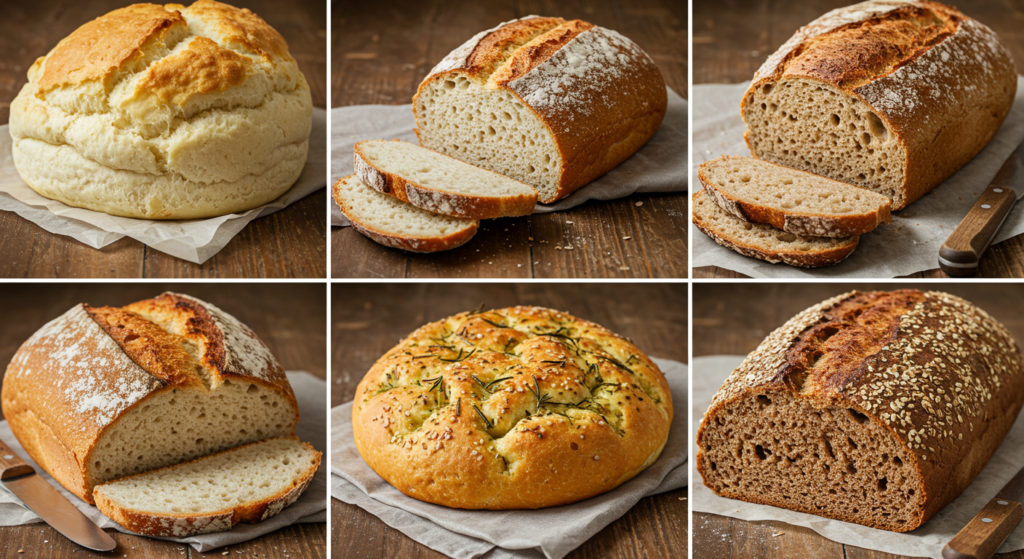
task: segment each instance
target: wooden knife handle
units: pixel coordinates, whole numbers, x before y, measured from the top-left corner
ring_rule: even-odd
[[[1011,188],[999,186],[989,186],[941,247],[939,253],[939,264],[943,271],[949,275],[956,277],[973,276],[976,272],[980,259],[1002,224],[1016,200],[1016,192]]]
[[[947,559],[990,559],[998,549],[1024,516],[1024,507],[1021,503],[997,497],[988,503],[943,549],[942,556]]]
[[[34,473],[34,469],[26,463],[0,439],[0,479],[7,479],[23,475]]]

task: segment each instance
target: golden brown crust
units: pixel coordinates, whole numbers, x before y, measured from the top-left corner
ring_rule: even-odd
[[[136,91],[153,93],[162,103],[171,103],[182,106],[194,95],[225,91],[244,82],[251,72],[252,62],[249,58],[218,46],[215,42],[205,37],[198,37],[189,43],[188,48],[177,54],[159,61],[149,69],[144,79],[139,82]]]
[[[657,366],[628,341],[595,324],[556,311],[534,307],[516,307],[484,312],[463,313],[423,326],[378,360],[360,383],[353,406],[353,427],[357,449],[370,466],[390,483],[411,497],[446,506],[473,509],[537,508],[567,504],[608,491],[635,476],[657,458],[666,442],[673,411],[668,385]]]
[[[226,44],[239,46],[268,60],[276,58],[291,59],[286,42],[282,36],[262,19],[248,9],[243,9],[211,0],[198,0],[187,8],[191,14],[204,20],[212,22]],[[176,5],[168,5],[178,9],[183,7]]]

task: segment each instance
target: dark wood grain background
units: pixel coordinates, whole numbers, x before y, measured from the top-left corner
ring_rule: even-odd
[[[154,283],[141,284],[37,284],[33,285],[5,284],[0,291],[0,308],[8,318],[0,328],[0,362],[4,369],[22,343],[44,324],[81,302],[95,305],[121,305],[155,296],[165,291],[173,291],[190,295],[213,304],[242,321],[257,333],[286,370],[304,370],[326,379],[326,285],[306,283],[276,284],[263,283],[169,284]],[[207,554],[201,554],[186,546],[107,530],[119,544],[114,553],[95,553],[75,545],[45,524],[0,528],[0,557],[34,559],[135,557],[148,559],[206,557],[221,557],[226,550],[232,557],[301,558],[326,558],[326,524],[294,524],[248,542],[217,549]]]
[[[379,246],[349,227],[331,229],[332,277],[455,277],[549,278],[558,277],[687,277],[688,198],[685,193],[668,194],[642,194],[607,202],[593,201],[564,212],[484,221],[475,238],[459,249],[428,255],[417,255]],[[683,97],[687,97],[687,2],[679,0],[598,0],[594,1],[496,0],[481,2],[470,0],[401,0],[385,2],[344,1],[332,3],[332,107],[365,104],[407,104],[430,69],[453,49],[477,33],[503,22],[533,14],[582,19],[618,31],[638,43],[657,63],[668,85]]]
[[[645,354],[687,362],[687,284],[477,284],[402,284],[333,284],[332,289],[332,407],[352,400],[359,381],[379,357],[419,326],[463,311],[475,309],[483,302],[489,309],[525,304],[555,308],[595,322],[631,339]],[[568,556],[572,559],[597,558],[614,559],[687,558],[687,515],[686,488],[643,499],[633,508]],[[331,499],[331,557],[370,559],[441,559],[445,556],[421,545],[356,506]]]
[[[799,28],[830,10],[851,4],[853,0],[693,0],[693,83],[737,83],[750,80],[760,65]],[[1019,73],[1024,71],[1024,3],[1017,0],[980,0],[968,2],[948,2],[961,8],[965,13],[992,28],[1008,47],[1017,63]],[[980,262],[979,277],[1024,277],[1024,234],[989,248]],[[747,276],[725,269],[710,266],[693,269],[693,278],[742,278]],[[949,278],[937,268],[909,276],[915,278]]]
[[[5,238],[0,250],[0,277],[129,278],[153,278],[326,277],[326,190],[319,190],[283,210],[251,222],[217,254],[200,266],[165,254],[127,237],[97,251],[69,237],[52,234],[12,212],[0,212],[0,234]],[[112,10],[132,3],[126,0],[5,0],[0,3],[0,125],[8,123],[11,102],[27,81],[26,72],[37,57],[43,56],[63,38],[83,24]],[[233,5],[251,9],[282,34],[310,85],[313,105],[326,108],[326,3],[322,0],[295,0],[284,2],[269,0],[230,0]]]
[[[878,284],[860,283],[800,284],[734,283],[724,284],[694,283],[693,290],[693,353],[695,357],[710,355],[747,355],[773,330],[801,311],[830,297],[855,289],[863,291],[904,288],[935,289],[935,284]],[[749,522],[712,514],[693,512],[693,554],[694,558],[747,559],[813,558],[818,559],[909,559],[904,557],[859,548],[830,541],[809,529],[774,521]],[[972,302],[998,319],[1019,342],[1024,340],[1024,287],[1020,284],[954,284],[944,283],[940,289]],[[1024,550],[1013,553],[998,555],[998,559],[1024,559]],[[699,473],[691,471],[691,483],[700,483]],[[700,370],[694,370],[693,375],[701,375]]]

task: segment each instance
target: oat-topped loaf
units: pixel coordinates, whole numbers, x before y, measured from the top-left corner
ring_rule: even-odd
[[[312,119],[310,88],[281,35],[253,12],[209,0],[199,0],[189,6],[136,4],[115,10],[79,27],[29,68],[28,81],[11,105],[10,124],[14,163],[25,182],[43,196],[71,205],[121,216],[154,219],[188,219],[215,216],[246,210],[272,201],[291,188],[305,164]]]
[[[1017,85],[1017,73],[1011,55],[992,30],[954,8],[936,2],[905,0],[873,0],[834,10],[803,27],[762,64],[740,106],[747,127],[746,140],[753,156],[872,190],[891,198],[894,211],[915,201],[965,165],[991,140],[1012,107]]]
[[[421,327],[378,360],[360,383],[353,404],[353,426],[356,445],[363,458],[382,477],[408,496],[446,506],[471,509],[537,508],[567,504],[611,490],[655,462],[666,442],[673,411],[668,384],[658,367],[631,342],[595,324],[558,311],[535,307],[515,307],[483,312],[462,313]]]
[[[980,308],[946,293],[903,290],[894,292],[846,293],[805,310],[769,335],[728,378],[714,398],[697,433],[697,467],[706,485],[721,496],[776,506],[892,531],[907,532],[921,525],[959,495],[983,469],[1014,422],[1024,400],[1024,355],[1006,329]]]
[[[82,303],[45,325],[20,347],[9,365],[3,380],[2,409],[11,429],[33,460],[70,491],[92,504],[94,486],[114,479],[178,463],[265,438],[291,436],[298,419],[297,403],[284,371],[268,349],[248,327],[215,306],[184,295],[169,293],[122,307],[93,307]]]

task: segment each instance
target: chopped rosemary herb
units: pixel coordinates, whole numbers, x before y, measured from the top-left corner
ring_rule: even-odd
[[[484,414],[475,404],[471,404],[474,409],[479,416],[485,423],[486,429],[490,429],[494,427],[494,426],[491,422]]]
[[[470,357],[476,352],[475,348],[468,353],[464,353],[464,350],[460,347],[458,356],[454,359],[439,358],[439,360],[447,362],[459,362]]]
[[[502,377],[494,380],[483,387],[487,390],[490,391],[490,387],[495,384],[502,382],[506,380],[509,380],[513,377],[509,376],[505,376],[507,377]]]
[[[503,349],[503,353],[509,354],[509,346],[513,344],[516,340],[514,338],[510,338],[506,343]]]
[[[471,374],[470,377],[478,384],[482,387],[486,388],[487,385],[475,375]]]
[[[537,412],[539,413],[541,407],[544,403],[548,402],[551,398],[549,394],[544,394],[542,395],[539,388],[539,384],[535,376],[533,376],[534,387],[526,387],[534,394],[538,401],[537,408]]]
[[[461,406],[461,398],[457,398],[456,413],[456,417],[460,416]]]
[[[556,361],[554,360],[547,360],[541,361],[541,363],[548,364],[557,364],[561,367],[564,368],[566,361],[565,359],[564,359]]]
[[[600,359],[606,360],[611,363],[615,366],[635,376],[635,373],[628,367],[617,360],[613,358],[601,355],[596,356]]]
[[[431,382],[432,384],[428,390],[428,392],[435,390],[439,386],[440,386],[443,380],[443,376],[439,376],[435,378],[423,379],[423,382]]]
[[[592,393],[603,386],[618,386],[618,384],[614,383],[600,382],[600,383],[594,386],[590,389]]]
[[[413,356],[412,359],[413,360],[414,360],[431,357],[434,355],[432,354],[426,354],[422,355]]]
[[[482,318],[480,319],[489,324],[498,328],[507,329],[511,327],[505,325],[499,324],[485,318],[480,317]]]
[[[477,309],[469,312],[469,315],[477,314],[481,312],[482,312],[486,305],[486,303],[485,302],[481,302],[481,303]]]

